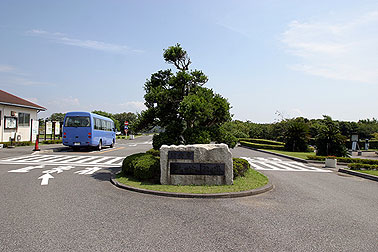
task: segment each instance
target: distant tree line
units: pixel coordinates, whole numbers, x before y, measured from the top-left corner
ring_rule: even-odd
[[[359,120],[358,122],[338,121],[333,120],[328,116],[323,116],[323,119],[309,119],[301,117],[290,119],[283,119],[282,121],[273,123],[254,123],[249,121],[243,122],[237,120],[225,123],[222,127],[227,131],[237,138],[250,138],[274,140],[285,143],[285,148],[290,151],[307,151],[309,145],[315,146],[319,155],[329,155],[346,156],[345,142],[350,139],[353,134],[358,134],[360,139],[378,139],[378,120],[374,118],[373,119]]]

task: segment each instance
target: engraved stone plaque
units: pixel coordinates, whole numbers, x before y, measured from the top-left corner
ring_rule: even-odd
[[[221,176],[225,175],[225,164],[223,163],[170,163],[170,174],[173,175],[204,175],[217,176]]]

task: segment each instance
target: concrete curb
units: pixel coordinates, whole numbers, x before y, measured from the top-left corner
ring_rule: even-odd
[[[110,180],[112,184],[120,188],[136,192],[155,195],[161,196],[181,198],[203,198],[207,199],[224,198],[232,198],[243,197],[260,194],[269,191],[273,189],[273,184],[269,181],[265,186],[255,189],[247,191],[235,192],[226,193],[210,194],[198,194],[178,193],[148,190],[146,189],[137,188],[122,184],[115,180],[115,174],[111,174]]]
[[[240,147],[241,147],[257,151],[264,153],[270,154],[286,158],[296,161],[304,163],[309,163],[309,161],[299,158],[285,155],[283,154],[267,151],[268,150],[256,149],[251,147],[240,145]]]
[[[354,171],[347,169],[340,168],[339,167],[338,172],[345,173],[351,175],[356,176],[367,179],[372,180],[378,182],[378,176],[368,174],[364,173],[359,173],[361,172]]]
[[[67,147],[55,147],[57,148],[53,148],[45,150],[40,150],[39,153],[49,153],[56,152],[60,152],[65,149],[67,149]]]

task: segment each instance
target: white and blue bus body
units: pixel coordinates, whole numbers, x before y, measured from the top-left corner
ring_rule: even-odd
[[[96,147],[100,150],[104,146],[108,146],[113,147],[115,143],[116,135],[116,131],[114,122],[109,118],[88,112],[68,112],[65,116],[63,127],[63,145],[75,148],[86,147]]]

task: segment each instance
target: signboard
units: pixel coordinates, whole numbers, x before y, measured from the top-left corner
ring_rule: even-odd
[[[356,135],[352,135],[351,137],[351,141],[354,142],[358,142],[358,135],[354,134]]]
[[[125,120],[124,125],[128,125],[129,124],[127,120],[126,122]]]
[[[173,175],[204,175],[217,176],[221,176],[225,175],[225,164],[223,163],[170,163],[170,174]]]
[[[55,130],[54,135],[60,135],[60,122],[55,122]]]
[[[46,134],[52,134],[52,122],[51,121],[47,121],[46,124]]]
[[[39,121],[37,120],[33,120],[32,129],[32,135],[34,136],[38,135],[39,131],[38,133],[39,127]]]
[[[128,126],[126,124],[124,127],[125,130],[128,130]]]
[[[4,117],[5,123],[4,127],[6,128],[4,129],[16,129],[17,127],[17,118],[13,117]]]

